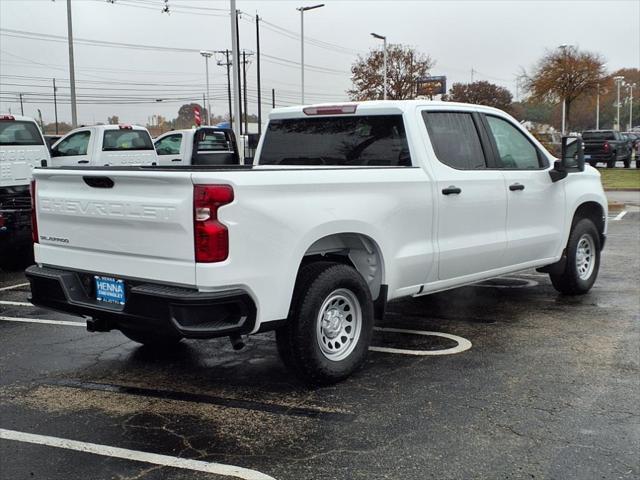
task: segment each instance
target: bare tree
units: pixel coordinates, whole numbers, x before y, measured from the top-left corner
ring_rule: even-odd
[[[415,85],[416,79],[427,75],[435,63],[430,56],[418,52],[413,48],[397,44],[387,46],[388,65],[387,70],[388,84],[387,99],[409,99],[415,97]],[[384,49],[371,50],[366,57],[359,56],[351,68],[353,88],[347,91],[352,100],[370,100],[383,98],[384,71]]]
[[[558,49],[547,51],[534,67],[530,75],[524,72],[523,77],[525,90],[530,93],[533,99],[541,101],[560,102],[564,100],[566,108],[567,130],[568,128],[572,102],[584,94],[594,92],[597,87],[598,83],[602,82],[605,76],[604,61],[601,55],[592,52],[582,51],[573,46],[564,46]]]
[[[460,83],[454,83],[447,96],[446,100],[450,101],[477,104],[495,107],[504,110],[508,110],[512,103],[512,94],[505,88],[486,81],[477,81],[475,82],[466,84]]]

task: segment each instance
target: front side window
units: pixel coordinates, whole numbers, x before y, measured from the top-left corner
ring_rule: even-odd
[[[27,146],[32,145],[43,145],[43,141],[38,128],[33,122],[21,121],[0,121],[0,145],[5,146],[18,146],[23,145]]]
[[[82,131],[71,135],[65,139],[61,140],[52,153],[52,156],[67,156],[86,155],[91,133],[88,131]]]
[[[541,167],[537,149],[522,132],[506,120],[492,116],[486,116],[487,121],[497,147],[499,157],[503,168],[510,169],[538,169]]]
[[[346,117],[326,117],[271,120],[266,133],[260,157],[260,164],[271,165],[332,166],[411,166],[411,162],[402,115],[377,115]]]
[[[461,170],[486,169],[486,162],[479,135],[471,113],[459,112],[429,112],[423,111],[422,115],[432,144],[436,155],[440,162],[450,167]]]
[[[159,140],[155,143],[155,147],[158,155],[176,155],[180,153],[182,138],[182,134],[173,134],[165,137]]]
[[[111,130],[105,130],[103,141],[103,151],[139,150],[153,150],[154,146],[148,133],[143,130],[119,129],[117,130],[113,129]]]

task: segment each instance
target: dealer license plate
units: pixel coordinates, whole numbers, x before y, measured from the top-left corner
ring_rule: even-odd
[[[95,276],[96,294],[96,299],[103,302],[124,305],[126,300],[125,295],[125,285],[123,280],[117,279],[111,277]]]

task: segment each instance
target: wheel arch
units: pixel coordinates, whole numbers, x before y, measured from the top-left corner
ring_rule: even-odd
[[[600,236],[600,241],[601,247],[604,243],[606,232],[606,210],[598,201],[588,200],[579,204],[574,211],[572,219],[570,231],[578,220],[585,218],[590,219],[596,227]]]

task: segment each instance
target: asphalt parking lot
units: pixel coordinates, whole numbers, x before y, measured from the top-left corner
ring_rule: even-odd
[[[530,271],[470,287],[392,304],[388,316],[376,332],[373,345],[383,348],[371,352],[364,369],[348,380],[331,388],[308,389],[292,379],[278,359],[272,333],[251,337],[245,350],[234,352],[226,339],[184,343],[174,351],[154,352],[138,346],[118,333],[88,334],[78,319],[28,305],[29,290],[20,271],[0,272],[0,477],[8,479],[328,479],[630,479],[640,478],[640,213],[632,212],[611,223],[598,282],[588,296],[570,298],[557,295],[546,276]],[[471,349],[448,355],[409,355],[401,350],[433,351],[457,346],[456,340],[410,333],[402,330],[445,332],[471,341]]]

